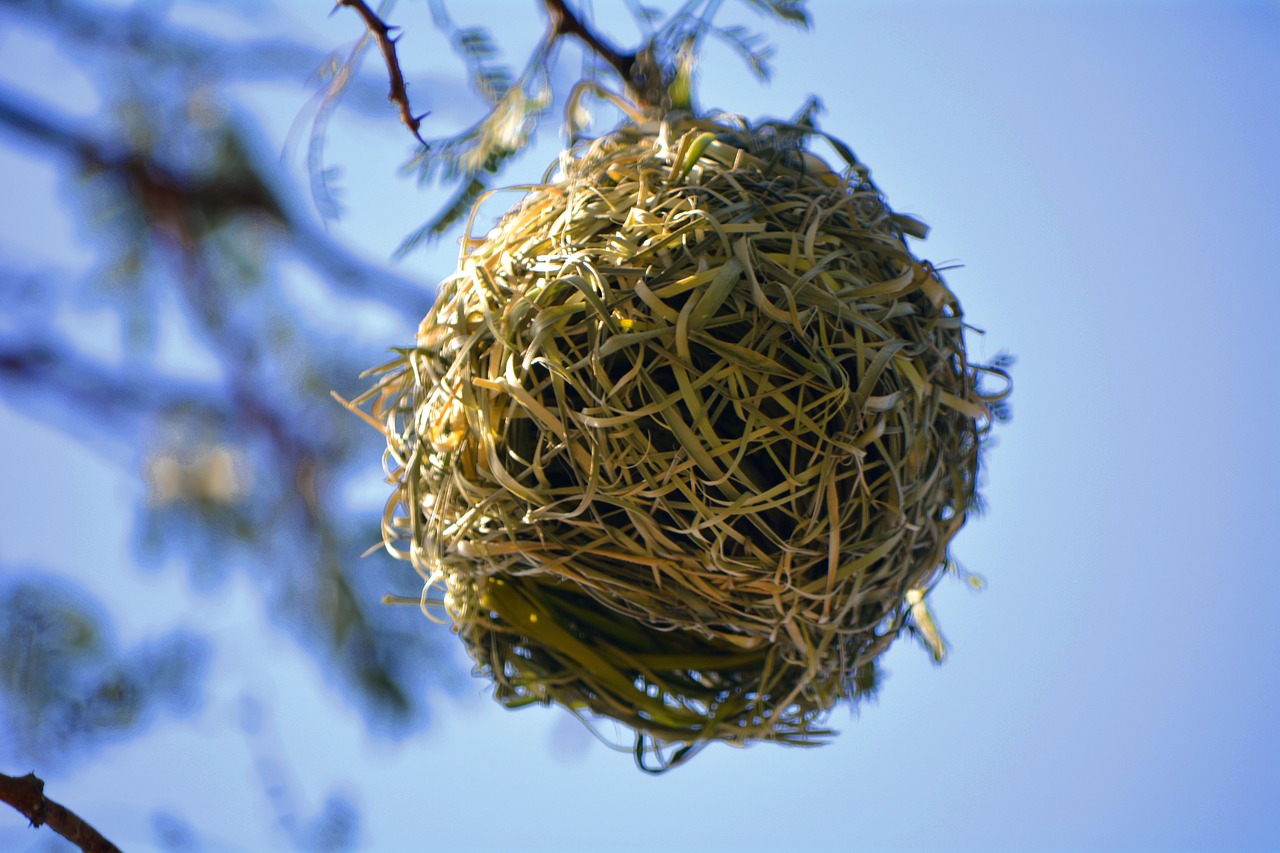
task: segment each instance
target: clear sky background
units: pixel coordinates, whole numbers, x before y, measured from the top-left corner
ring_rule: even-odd
[[[1280,563],[1274,534],[1280,502],[1280,333],[1280,4],[1273,2],[825,2],[812,2],[815,31],[769,30],[777,46],[773,84],[758,85],[729,53],[711,50],[700,69],[701,104],[756,116],[789,116],[813,92],[827,105],[822,126],[854,147],[896,209],[918,215],[935,229],[916,252],[943,266],[972,323],[988,331],[970,345],[979,358],[1015,354],[1014,417],[988,458],[987,511],[955,541],[957,557],[989,582],[981,595],[947,582],[934,600],[953,655],[938,669],[907,639],[890,651],[882,695],[856,719],[838,709],[831,720],[843,734],[823,749],[713,747],[667,776],[647,778],[556,709],[502,711],[479,680],[438,701],[428,729],[404,741],[379,740],[287,637],[270,628],[250,582],[238,577],[212,596],[192,594],[180,574],[137,571],[128,508],[142,489],[134,477],[0,399],[0,553],[9,564],[42,562],[110,600],[125,640],[185,623],[217,640],[207,707],[193,719],[165,722],[51,781],[51,795],[73,806],[128,850],[151,849],[156,809],[183,815],[207,849],[266,850],[282,846],[240,725],[246,688],[264,697],[259,745],[291,767],[290,790],[308,812],[338,791],[360,806],[363,850],[1280,849],[1280,618]],[[386,258],[434,201],[397,174],[408,139],[339,115],[329,159],[347,169],[342,239],[370,258]],[[0,244],[62,261],[89,260],[59,200],[49,163],[0,139]],[[0,10],[0,80],[36,93],[53,86],[70,112],[92,115],[85,82],[60,78],[57,48],[5,37]],[[531,3],[474,2],[454,15],[488,23],[513,58],[540,30]],[[344,44],[359,30],[353,18],[301,0],[289,6],[292,24],[318,44]],[[243,93],[283,150],[290,124],[303,105],[266,86]],[[0,849],[43,849],[17,813],[0,809]],[[447,272],[446,251],[411,259],[402,267],[429,287]],[[632,38],[619,4],[597,2],[597,22],[621,42]],[[176,3],[172,14],[234,28],[234,12]],[[417,11],[402,48],[411,71],[431,66],[412,52],[430,25]],[[549,131],[513,181],[541,172],[558,142]],[[81,522],[69,531],[49,508],[68,499]],[[459,114],[421,91],[442,123]],[[408,329],[391,329],[387,347],[409,340]],[[378,459],[369,459],[369,480],[377,490]]]

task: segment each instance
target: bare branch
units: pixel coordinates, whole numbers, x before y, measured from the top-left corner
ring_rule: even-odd
[[[44,782],[32,773],[19,777],[12,777],[0,772],[0,800],[8,804],[26,817],[34,828],[46,825],[87,853],[122,853],[119,849],[79,816],[60,804],[45,797],[43,792]]]
[[[647,112],[660,114],[670,110],[671,104],[662,69],[656,60],[652,45],[630,53],[621,53],[588,26],[572,11],[564,0],[541,0],[552,25],[548,41],[553,42],[564,36],[572,36],[582,41],[591,52],[605,61],[621,78],[632,101]]]
[[[606,42],[583,23],[562,0],[543,0],[545,8],[551,22],[553,38],[570,35],[580,39],[589,49],[607,62],[619,75],[628,86],[641,93],[645,87],[645,81],[637,81],[635,73],[636,53],[623,54]]]
[[[397,106],[401,120],[423,146],[430,148],[420,132],[421,119],[430,113],[424,113],[416,117],[412,114],[406,84],[401,70],[395,46],[396,39],[391,36],[391,28],[378,17],[363,0],[337,0],[337,7],[348,7],[354,9],[360,16],[381,50],[390,78],[390,87],[389,100]]]

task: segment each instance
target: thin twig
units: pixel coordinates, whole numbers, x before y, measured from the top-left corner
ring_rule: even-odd
[[[396,50],[396,40],[391,34],[392,29],[377,16],[363,0],[337,0],[337,7],[345,6],[354,9],[363,20],[368,30],[378,44],[385,62],[390,80],[389,100],[397,106],[401,120],[405,124],[424,147],[430,147],[420,132],[421,119],[427,117],[427,112],[415,117],[411,109],[405,81],[400,66]]]
[[[8,804],[26,817],[34,828],[46,825],[87,853],[122,853],[117,847],[76,814],[60,804],[45,797],[43,791],[45,782],[31,773],[18,777],[12,777],[0,772],[0,800]]]

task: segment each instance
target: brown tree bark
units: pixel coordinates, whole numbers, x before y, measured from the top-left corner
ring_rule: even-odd
[[[46,825],[87,853],[122,853],[117,847],[76,814],[60,804],[44,796],[44,782],[32,773],[17,778],[0,773],[0,800],[8,804],[25,816],[34,828]]]

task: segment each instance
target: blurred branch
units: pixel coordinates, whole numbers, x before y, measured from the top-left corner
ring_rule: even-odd
[[[121,57],[141,56],[218,77],[255,78],[275,78],[297,83],[333,59],[333,55],[301,42],[278,38],[229,42],[216,38],[207,32],[178,27],[135,6],[121,9],[69,0],[0,0],[0,8],[29,24],[55,30],[59,41]],[[363,104],[380,99],[378,91],[369,81],[359,81],[357,96]]]
[[[180,409],[199,413],[201,419],[211,423],[224,423],[234,419],[235,414],[212,389],[206,392],[191,382],[180,382],[152,374],[141,374],[136,370],[116,372],[103,369],[94,362],[71,355],[72,349],[69,344],[51,339],[15,342],[0,339],[0,383],[28,386],[79,406],[94,415],[93,422],[106,427],[108,421],[127,415],[144,415]]]
[[[43,796],[44,782],[32,773],[19,777],[12,777],[0,772],[0,800],[8,804],[26,817],[34,828],[46,825],[87,853],[122,853],[119,849],[79,816],[60,804]]]
[[[75,156],[84,167],[112,174],[122,180],[155,225],[168,227],[188,249],[192,241],[193,218],[216,221],[234,215],[258,214],[280,226],[291,235],[296,246],[327,272],[330,280],[349,292],[377,297],[407,317],[419,318],[430,305],[430,295],[424,287],[384,269],[371,267],[338,246],[290,202],[284,193],[276,190],[268,173],[246,151],[246,161],[238,173],[210,175],[188,173],[170,166],[143,152],[99,141],[64,118],[53,115],[43,105],[31,104],[0,86],[0,128],[8,127],[41,145]],[[369,282],[377,282],[376,293],[369,288]]]
[[[425,148],[430,147],[419,131],[421,120],[430,113],[424,113],[416,117],[412,114],[405,81],[400,66],[395,47],[396,39],[391,37],[391,30],[368,6],[363,0],[337,0],[337,6],[352,8],[358,13],[381,50],[390,77],[390,87],[389,100],[397,106],[401,120]]]
[[[51,339],[15,342],[0,339],[0,383],[26,386],[92,414],[94,423],[106,427],[118,419],[183,411],[210,426],[238,423],[257,428],[281,455],[289,457],[297,467],[334,454],[322,430],[296,428],[242,375],[246,370],[242,362],[228,365],[232,387],[229,401],[225,392],[214,388],[202,389],[197,383],[172,379],[153,373],[143,373],[134,368],[122,372],[103,369],[96,362],[75,356],[69,343]]]

